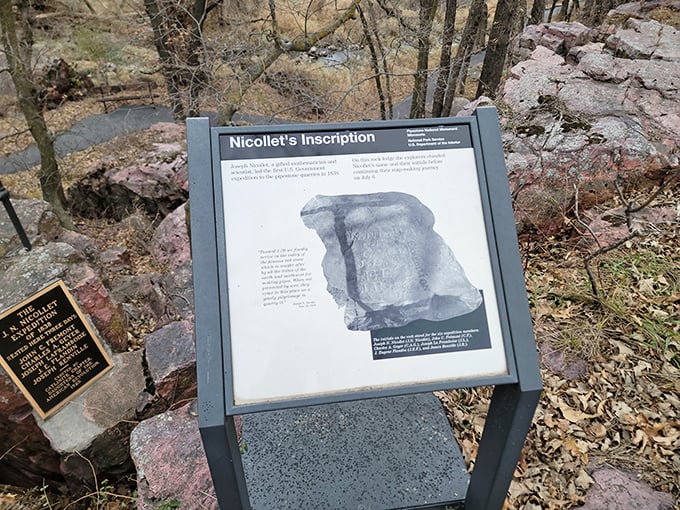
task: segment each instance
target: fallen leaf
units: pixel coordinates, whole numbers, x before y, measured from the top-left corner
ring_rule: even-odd
[[[562,401],[558,403],[558,406],[563,415],[565,419],[572,423],[576,423],[583,420],[592,418],[597,416],[593,414],[588,414],[572,408]]]

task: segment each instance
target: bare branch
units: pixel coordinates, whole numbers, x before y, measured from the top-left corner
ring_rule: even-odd
[[[629,208],[627,208],[627,212],[632,213],[638,212],[643,209],[649,205],[661,194],[668,184],[677,178],[680,174],[677,170],[672,174],[670,179],[666,180],[667,175],[663,177],[659,183],[658,188],[648,199],[639,206],[636,207],[632,207],[632,201]]]
[[[574,214],[576,219],[578,223],[582,225],[591,235],[597,244],[599,248],[602,248],[601,244],[599,240],[589,225],[582,220],[580,216],[579,209],[579,189],[578,184],[574,184],[574,201],[575,199]]]
[[[297,37],[284,48],[287,51],[293,51],[304,52],[308,51],[321,40],[334,32],[341,26],[356,16],[357,7],[361,4],[361,0],[353,0],[350,6],[346,9],[344,13],[327,25],[319,30],[310,34],[304,34]],[[277,41],[280,45],[281,41]]]
[[[31,131],[27,128],[20,131],[2,136],[0,136],[0,141],[5,139],[10,138],[16,137]]]
[[[382,10],[386,13],[388,17],[396,17],[400,25],[407,30],[414,33],[416,32],[416,28],[408,23],[403,17],[396,6],[391,1],[392,7],[388,6],[386,0],[377,0],[378,5],[380,6]]]

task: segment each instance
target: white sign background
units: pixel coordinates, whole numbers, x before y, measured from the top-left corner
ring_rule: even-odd
[[[222,162],[223,195],[229,295],[234,404],[241,405],[325,395],[342,392],[503,375],[508,373],[489,255],[473,148],[347,155],[231,160]],[[471,283],[484,293],[492,348],[377,360],[373,360],[370,331],[348,331],[343,320],[344,314],[327,291],[321,264],[326,250],[317,233],[303,224],[299,212],[314,195],[364,194],[394,191],[411,194],[420,200],[435,216],[434,229],[452,250]],[[311,286],[304,299],[317,305],[301,309],[289,300],[277,306],[263,306],[260,250],[306,248],[305,267],[312,275]],[[426,169],[372,174],[370,179],[355,179],[352,161],[358,158],[407,157],[434,155],[439,163]],[[268,169],[280,164],[291,170],[311,160],[323,166],[324,176],[275,179],[236,178],[247,168],[265,163]]]

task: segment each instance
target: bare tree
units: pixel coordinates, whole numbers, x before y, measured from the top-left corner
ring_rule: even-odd
[[[561,21],[566,21],[568,20],[568,16],[570,5],[570,1],[568,0],[562,0],[562,3],[560,9],[558,13],[558,20]]]
[[[365,40],[370,52],[371,60],[371,64],[374,74],[373,78],[375,83],[376,89],[379,98],[380,116],[384,121],[387,117],[388,110],[386,104],[387,103],[386,94],[383,88],[382,76],[388,77],[388,75],[383,73],[380,68],[380,62],[378,58],[378,52],[377,47],[380,43],[380,39],[379,34],[375,27],[370,25],[368,20],[362,8],[358,6],[358,11],[364,33]],[[383,63],[384,61],[384,51],[383,53]],[[389,110],[391,114],[391,104]]]
[[[626,0],[589,0],[584,8],[581,18],[584,23],[589,26],[595,26],[601,24],[609,11],[619,5],[623,4]]]
[[[442,115],[446,116],[450,115],[451,109],[458,85],[459,79],[464,86],[464,74],[461,69],[469,59],[479,32],[482,26],[482,22],[486,17],[486,5],[484,0],[473,0],[466,21],[456,55],[452,64],[450,74],[445,101],[443,106]]]
[[[75,226],[69,214],[54,147],[54,139],[46,124],[40,104],[31,68],[33,37],[29,22],[29,0],[0,0],[0,28],[3,48],[7,61],[8,69],[15,87],[20,109],[39,150],[41,159],[38,175],[44,200],[51,204],[56,216],[64,227],[75,230]],[[19,17],[18,27],[14,11],[15,7]]]
[[[499,0],[496,9],[489,37],[489,41],[481,73],[477,90],[477,96],[483,95],[494,98],[499,85],[504,67],[511,34],[515,23],[515,14],[518,4],[518,0]]]
[[[432,117],[438,117],[442,116],[446,87],[449,81],[449,77],[451,57],[451,51],[455,30],[455,23],[457,4],[456,0],[446,0],[446,6],[444,26],[441,49],[440,58],[439,72],[433,97]]]
[[[546,5],[546,0],[534,0],[532,4],[531,12],[530,13],[529,24],[538,24],[543,22]]]
[[[145,9],[153,31],[153,38],[159,57],[167,91],[170,98],[174,118],[180,122],[187,116],[199,116],[199,96],[202,89],[206,87],[210,79],[201,61],[201,55],[203,47],[203,26],[208,12],[221,4],[222,0],[214,0],[210,3],[206,0],[144,0]]]
[[[430,42],[430,35],[438,3],[438,0],[420,0],[419,23],[417,34],[417,40],[418,54],[416,68],[414,75],[414,82],[411,107],[409,115],[410,118],[422,118],[425,114],[425,107],[427,88]]]
[[[276,4],[275,0],[269,0],[271,28],[269,32],[271,40],[268,47],[263,48],[257,60],[239,71],[233,82],[220,92],[221,105],[218,114],[218,123],[223,125],[229,123],[232,117],[237,110],[244,95],[274,62],[282,55],[287,52],[307,52],[320,41],[332,34],[341,26],[356,17],[361,0],[352,0],[346,8],[338,10],[338,15],[331,21],[316,31],[311,32],[307,30],[307,17],[301,24],[303,28],[302,33],[295,35],[282,33],[277,21]]]

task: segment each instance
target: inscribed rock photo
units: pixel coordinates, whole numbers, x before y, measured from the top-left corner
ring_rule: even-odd
[[[345,324],[349,330],[372,330],[404,326],[416,320],[442,321],[472,312],[482,303],[482,294],[469,281],[451,249],[433,229],[435,218],[432,212],[414,196],[399,192],[328,196],[318,195],[308,201],[300,212],[304,224],[317,232],[327,250],[322,263],[328,290],[338,305],[345,308]]]

